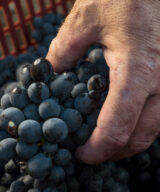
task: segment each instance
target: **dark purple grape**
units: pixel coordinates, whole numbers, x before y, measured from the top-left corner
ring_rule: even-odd
[[[28,87],[33,81],[31,77],[30,71],[31,67],[31,64],[26,64],[22,66],[19,71],[17,71],[18,74],[17,75],[19,80],[22,84],[24,87],[28,88]]]
[[[41,103],[42,101],[48,98],[50,93],[49,94],[49,90],[47,86],[47,85],[41,82],[36,82],[38,83],[32,83],[28,88],[28,95],[31,101],[37,104],[37,103]]]
[[[50,174],[52,167],[52,161],[50,157],[48,157],[42,153],[40,153],[38,154],[29,160],[28,165],[28,170],[30,175],[34,178],[43,179]]]
[[[27,90],[24,88],[17,87],[15,88],[10,92],[9,97],[10,95],[10,99],[11,105],[14,107],[18,107],[16,108],[22,109],[27,105],[29,104],[29,98],[28,100]]]
[[[31,72],[31,77],[32,77],[34,81],[43,82],[47,82],[49,79],[53,74],[53,70],[52,66],[49,61],[43,58],[39,58],[33,62],[30,70]]]
[[[95,74],[97,75],[94,75],[88,80],[87,85],[88,91],[94,90],[95,91],[103,91],[107,88],[108,84],[107,80],[102,76],[98,74]]]
[[[74,106],[78,111],[84,115],[87,115],[96,110],[97,106],[97,104],[96,100],[94,100],[88,93],[85,93],[81,94],[75,98],[74,105]]]
[[[89,79],[90,78],[95,74],[96,74],[96,69],[94,64],[88,61],[84,61],[80,63],[77,68],[77,74],[79,81],[84,82],[82,83],[87,83],[87,82]]]

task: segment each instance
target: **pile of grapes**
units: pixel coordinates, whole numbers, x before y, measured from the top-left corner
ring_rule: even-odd
[[[34,22],[36,29],[32,36],[40,43],[38,49],[32,48],[26,53],[14,58],[13,63],[19,58],[23,58],[23,62],[18,62],[18,68],[14,72],[10,72],[14,78],[10,79],[10,81],[16,78],[17,81],[9,83],[2,88],[2,92],[0,112],[0,192],[126,192],[151,191],[158,192],[160,189],[160,145],[158,138],[147,151],[117,162],[107,162],[97,165],[86,165],[81,163],[76,160],[74,155],[77,147],[85,143],[94,130],[100,110],[107,96],[109,85],[109,71],[104,58],[102,48],[91,49],[77,64],[77,66],[69,71],[59,74],[54,72],[50,63],[44,58],[51,40],[55,37],[58,27],[62,21],[62,16],[53,14],[48,14],[42,18],[35,18]],[[8,58],[1,62],[5,64]],[[31,56],[33,50],[33,58]],[[26,55],[30,52],[30,56]],[[9,62],[11,62],[11,55]]]

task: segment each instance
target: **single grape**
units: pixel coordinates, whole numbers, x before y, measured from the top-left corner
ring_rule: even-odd
[[[25,119],[29,119],[37,121],[40,121],[40,117],[38,111],[38,105],[34,104],[30,104],[26,106],[23,111],[25,118]]]
[[[32,120],[26,120],[24,121],[19,125],[18,130],[18,135],[20,139],[21,140],[27,143],[35,143],[39,141],[41,137],[41,135],[42,133],[40,124],[36,121]]]
[[[56,118],[51,118],[44,122],[43,127],[42,125],[43,134],[46,140],[47,140],[52,143],[58,143],[62,141],[67,137],[68,133],[68,128],[66,124],[63,120]]]
[[[65,173],[64,169],[60,166],[58,166],[54,165],[51,171],[51,173],[49,179],[56,183],[58,183],[64,180],[65,178]]]
[[[18,181],[13,181],[11,184],[10,188],[10,192],[25,192],[26,190],[25,184],[23,182],[16,180]]]
[[[53,34],[55,29],[54,28],[50,23],[46,22],[45,22],[42,27],[42,31],[41,29],[43,35],[46,35],[44,36],[48,35],[52,35]]]
[[[88,92],[87,87],[85,83],[80,83],[76,84],[73,88],[73,89],[71,93],[72,97],[74,98],[79,95],[83,93],[84,93]]]
[[[43,20],[42,17],[34,17],[33,22],[34,26],[37,28],[41,28],[43,24]]]
[[[72,158],[72,156],[70,152],[71,151],[69,151],[66,149],[59,149],[57,153],[55,154],[54,161],[57,165],[63,166],[69,163],[69,162]]]
[[[102,76],[98,74],[97,74],[95,75],[94,75],[88,80],[87,85],[88,91],[94,90],[97,91],[103,91],[107,88],[108,84],[107,80]]]
[[[61,75],[63,75],[67,78],[71,78],[73,80],[74,84],[77,84],[79,81],[76,74],[73,72],[65,72]]]
[[[1,129],[6,129],[6,130],[8,129],[8,125],[9,121],[15,122],[14,123],[18,126],[23,120],[24,122],[24,115],[22,111],[17,108],[13,107],[9,107],[11,108],[8,108],[4,110],[3,111],[0,115],[0,125]]]
[[[38,154],[29,160],[28,165],[28,169],[29,173],[33,178],[42,179],[43,179],[50,174],[52,167],[52,161],[50,157],[48,157],[42,153],[40,153]]]
[[[16,155],[16,146],[17,142],[16,139],[11,138],[7,138],[3,140],[0,142],[0,162],[5,163],[9,161],[11,159]]]
[[[9,97],[10,95],[10,101],[12,106],[15,107],[22,109],[27,105],[28,105],[29,101],[27,94],[27,90],[24,88],[17,87],[15,88],[11,91]]]
[[[32,65],[28,62],[27,62],[25,63],[24,63],[20,65],[17,66],[16,71],[16,80],[19,81],[20,81],[20,76],[24,66],[27,65]]]
[[[2,109],[6,109],[7,108],[12,107],[12,105],[10,99],[10,95],[8,93],[4,94],[1,98],[1,105]]]
[[[20,71],[18,71],[19,75],[18,73],[19,78],[18,78],[20,82],[21,82],[24,87],[28,88],[28,86],[33,82],[30,72],[31,66],[30,62],[29,64],[26,64],[22,66]]]
[[[38,30],[34,30],[32,33],[32,38],[39,42],[40,40],[41,42],[42,36],[42,35],[40,31],[41,30],[36,29]]]
[[[31,71],[31,77],[32,77],[34,81],[43,82],[47,82],[49,79],[53,74],[53,70],[52,66],[49,61],[43,58],[39,58],[37,59],[32,63],[30,71]]]
[[[84,82],[82,83],[87,83],[87,82],[91,76],[92,77],[95,73],[96,75],[96,69],[94,64],[88,61],[83,61],[78,65],[77,70],[77,74],[79,81]]]
[[[32,83],[28,88],[28,95],[31,101],[35,103],[41,103],[41,102],[49,97],[49,90],[46,84],[45,84],[41,82],[36,82],[38,83]]]
[[[75,98],[74,105],[75,109],[76,109],[81,113],[84,115],[87,115],[96,110],[97,106],[97,102],[91,97],[90,97],[88,93],[84,93],[82,94],[81,94]]]
[[[97,48],[97,49],[92,50],[88,56],[88,60],[93,63],[96,69],[97,73],[101,75],[107,79],[109,79],[109,69],[106,63],[106,61],[104,57],[103,50],[101,48]]]
[[[38,151],[38,147],[37,144],[29,144],[22,141],[19,141],[16,146],[16,152],[18,156],[24,159],[29,159],[33,157],[37,152]]]
[[[74,82],[72,78],[70,77],[65,76],[67,75],[59,75],[56,79],[51,82],[49,86],[50,86],[50,89],[53,96],[57,97],[62,101],[63,101],[69,97],[74,86]]]
[[[82,117],[79,111],[75,110],[76,109],[66,108],[68,109],[64,109],[60,117],[65,121],[68,126],[69,130],[69,132],[74,132],[78,130],[81,126],[83,121]]]
[[[46,120],[52,117],[58,117],[60,114],[61,109],[59,105],[54,99],[50,98],[51,99],[44,100],[39,106],[39,113],[42,119]]]

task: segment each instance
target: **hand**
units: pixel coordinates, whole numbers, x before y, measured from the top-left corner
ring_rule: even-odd
[[[97,126],[90,138],[85,145],[78,148],[76,154],[81,161],[88,164],[94,164],[103,162],[106,160],[117,160],[146,150],[152,143],[158,135],[160,131],[160,11],[160,1],[156,0],[119,0],[93,0],[87,1],[77,0],[70,14],[66,19],[57,36],[51,43],[47,58],[52,64],[55,71],[60,72],[72,67],[92,43],[101,43],[104,47],[104,55],[110,69],[110,83],[109,92],[105,102],[102,108],[97,122]]]

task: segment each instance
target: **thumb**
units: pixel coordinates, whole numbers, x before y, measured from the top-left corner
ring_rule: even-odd
[[[96,14],[95,11],[97,11],[94,6],[90,3],[82,1],[76,1],[76,2],[71,11],[71,12],[66,19],[64,23],[60,29],[56,38],[52,40],[48,53],[46,57],[51,63],[53,65],[53,69],[57,72],[62,72],[72,67],[81,56],[82,56],[92,43],[97,42],[98,34],[98,18],[95,18]],[[87,7],[87,11],[86,8],[85,4],[89,4]]]
[[[122,63],[114,64],[112,68],[109,62],[110,68],[110,86],[108,95],[100,113],[97,123],[97,126],[89,139],[85,145],[79,147],[76,152],[76,156],[80,161],[88,164],[92,164],[101,163],[110,158],[114,154],[125,146],[128,142],[134,130],[142,110],[145,102],[148,96],[148,91],[146,91],[148,87],[144,87],[143,78],[140,73],[132,74],[136,71],[134,63],[130,63],[128,60],[126,65],[123,60]],[[145,84],[149,85],[149,81]],[[137,63],[139,62],[132,59]],[[106,61],[110,61],[109,59]]]

